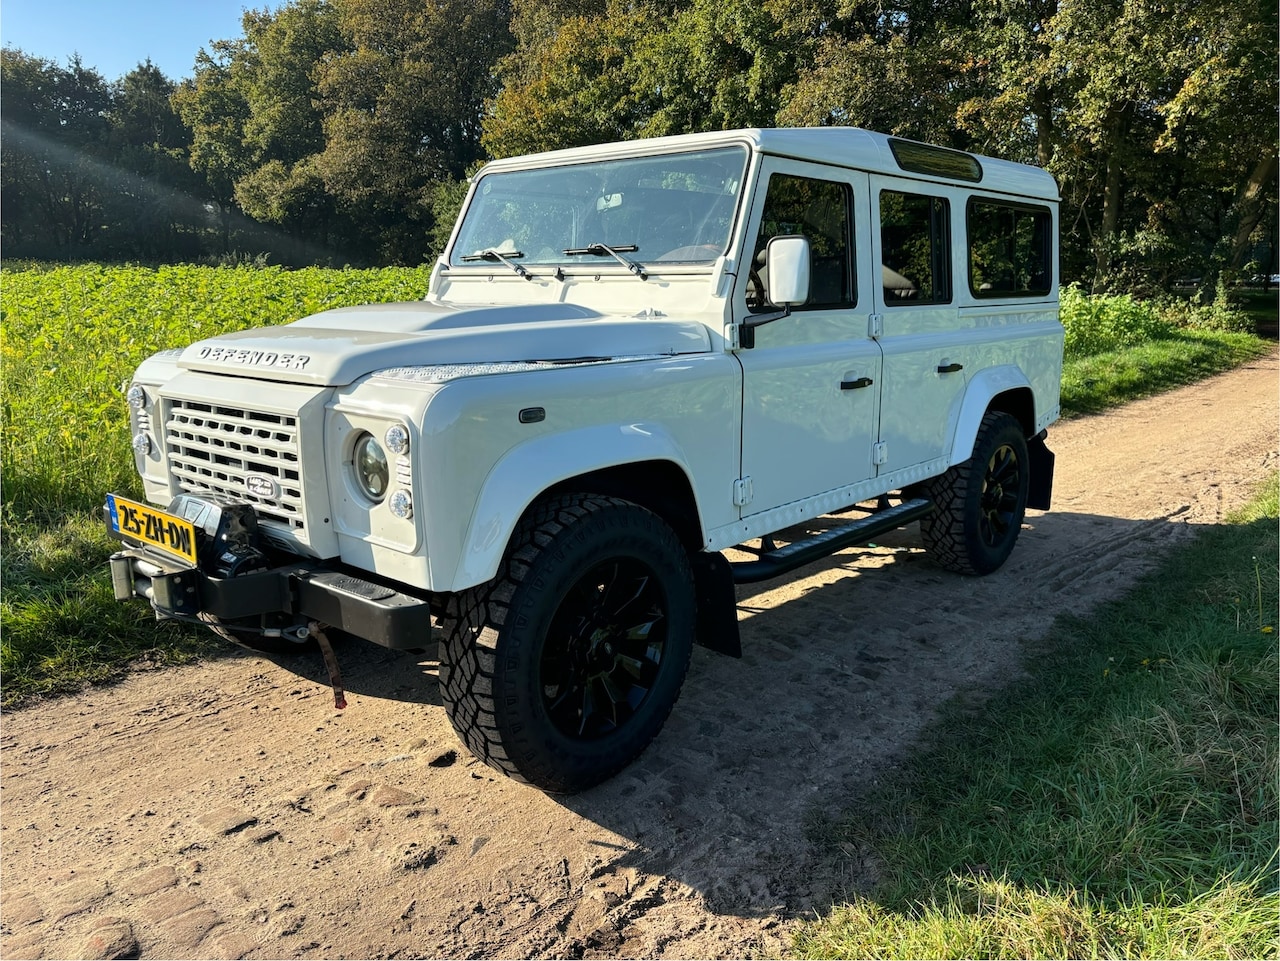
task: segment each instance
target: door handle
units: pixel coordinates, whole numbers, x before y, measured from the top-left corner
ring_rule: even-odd
[[[939,365],[936,371],[940,374],[952,373],[961,371],[963,369],[963,365],[956,363],[951,363],[943,365]]]
[[[853,390],[868,387],[873,384],[873,380],[868,377],[861,377],[855,380],[842,380],[840,386],[840,390]]]

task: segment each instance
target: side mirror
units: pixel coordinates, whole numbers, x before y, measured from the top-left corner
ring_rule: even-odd
[[[771,238],[768,243],[766,259],[768,300],[779,307],[794,307],[804,303],[809,299],[811,266],[810,245],[806,237],[798,235],[784,235]]]

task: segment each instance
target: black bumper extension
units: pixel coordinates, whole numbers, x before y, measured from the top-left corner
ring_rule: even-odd
[[[138,596],[151,602],[159,615],[190,619],[204,613],[226,621],[266,614],[281,614],[303,624],[313,620],[392,649],[408,649],[429,646],[431,635],[430,603],[426,600],[405,594],[390,587],[318,564],[300,563],[220,580],[200,570],[173,566],[142,548],[127,548],[111,556],[110,565],[116,600],[124,601]]]

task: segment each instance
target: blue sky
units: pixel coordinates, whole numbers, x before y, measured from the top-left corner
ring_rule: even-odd
[[[70,54],[78,52],[86,66],[95,67],[109,82],[118,79],[148,57],[173,81],[191,76],[196,52],[216,39],[230,39],[241,35],[240,21],[244,8],[278,7],[277,0],[129,0],[1,0],[0,5],[0,43],[65,65]]]

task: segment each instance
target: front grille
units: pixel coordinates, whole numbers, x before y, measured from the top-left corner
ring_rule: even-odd
[[[257,411],[244,408],[179,399],[170,401],[165,437],[170,469],[182,490],[189,493],[211,492],[230,495],[253,503],[260,520],[278,523],[299,534],[305,529],[297,416]],[[249,475],[268,478],[276,484],[274,497],[251,493],[245,482]]]

